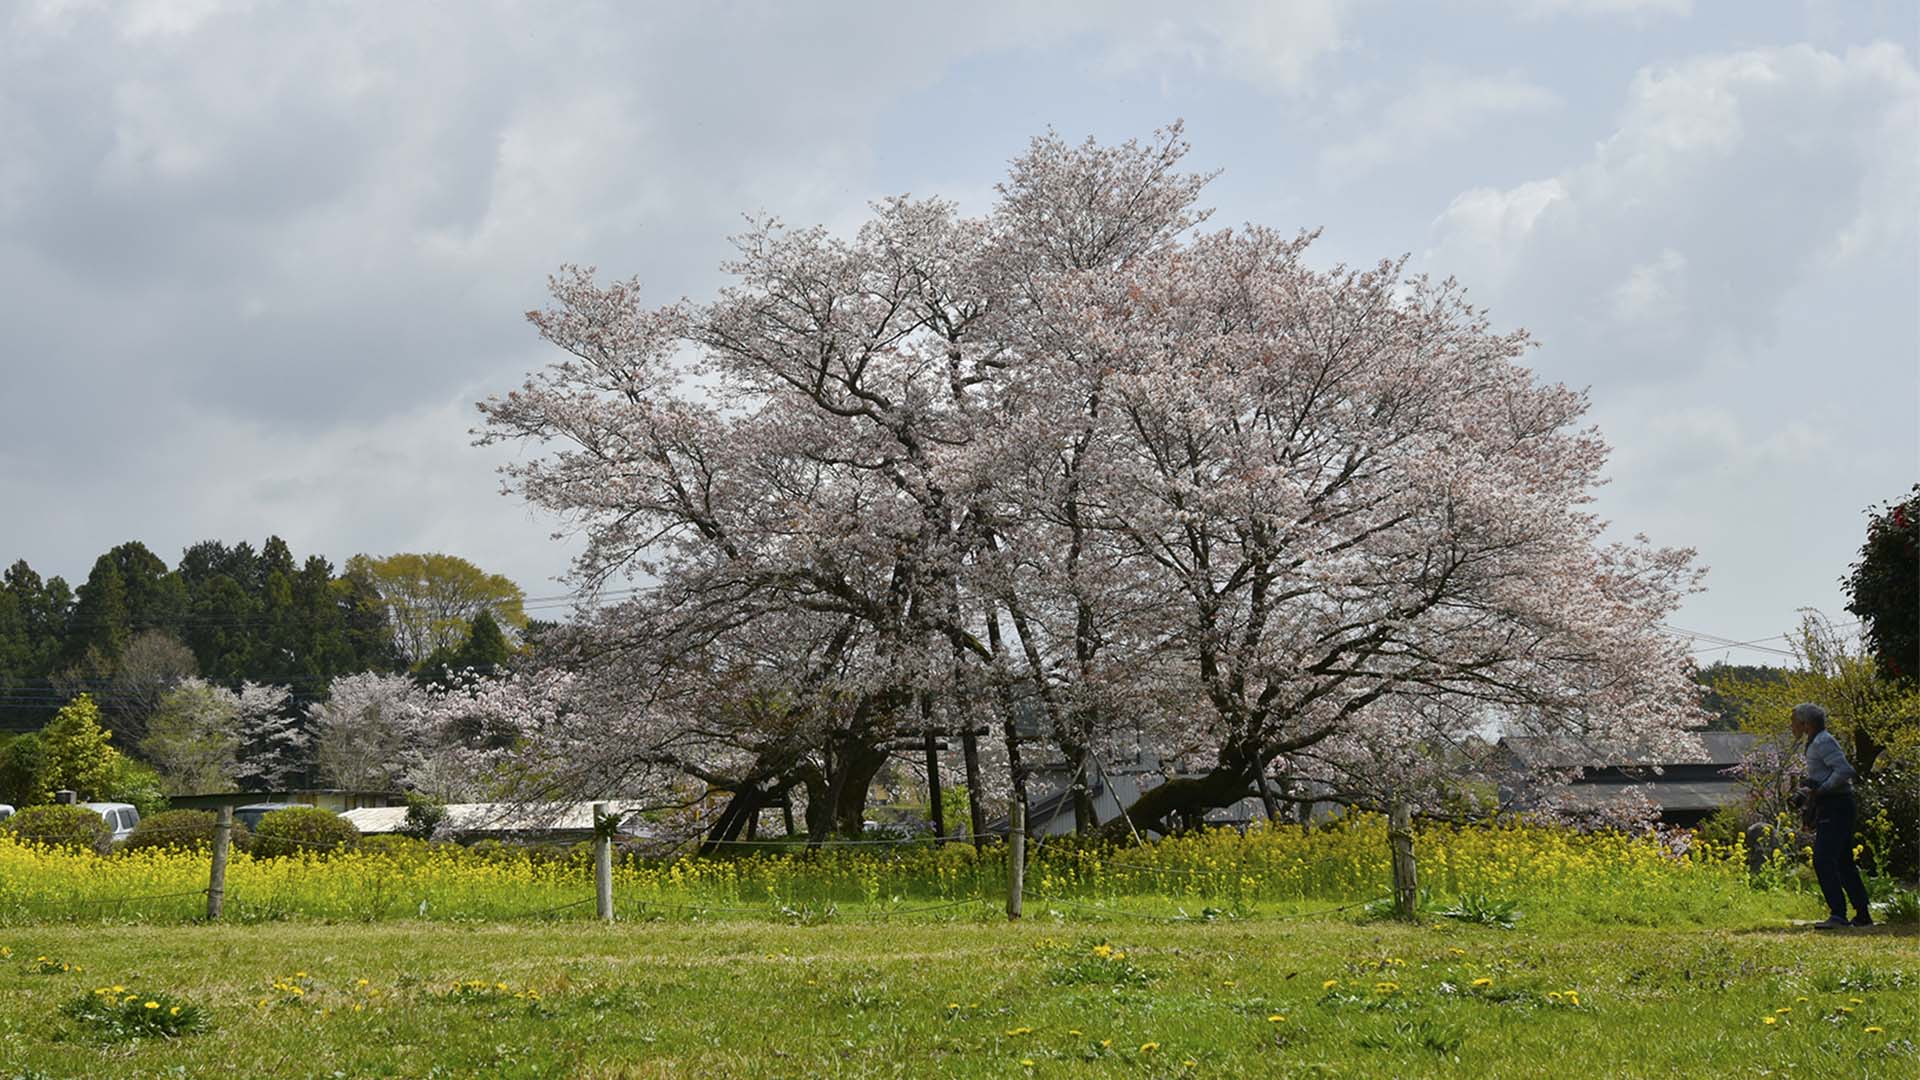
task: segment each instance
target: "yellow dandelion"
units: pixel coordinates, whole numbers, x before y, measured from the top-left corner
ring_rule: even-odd
[[[144,1003],[144,1008],[151,1010],[157,1009],[160,1007],[157,1001],[150,1000]]]
[[[1767,1016],[1762,1018],[1762,1022],[1764,1025],[1771,1026],[1777,1025],[1779,1019],[1775,1016]]]
[[[1559,992],[1548,992],[1546,995],[1547,1000],[1551,1002],[1558,1002],[1562,1000],[1563,995]]]
[[[1276,1024],[1286,1022],[1287,1016],[1283,1014],[1277,1014],[1268,1015],[1268,1022]]]
[[[1321,985],[1323,990],[1329,990],[1339,985],[1339,980],[1335,979],[1326,979]]]
[[[307,972],[303,971],[296,971],[293,977],[297,979],[303,979],[307,977]]]
[[[174,1006],[169,1009],[169,1015],[177,1017],[180,1013],[181,1009],[180,1006]]]
[[[1386,981],[1375,983],[1373,988],[1375,993],[1383,995],[1394,993],[1399,989],[1399,984],[1395,982]]]
[[[1493,980],[1488,977],[1481,977],[1473,980],[1471,985],[1476,988],[1483,988],[1493,986]]]
[[[1782,1007],[1775,1010],[1776,1015],[1783,1015],[1790,1014],[1793,1010],[1789,1007]]]
[[[1111,1048],[1112,1044],[1112,1039],[1105,1039],[1100,1041],[1100,1046],[1103,1048]]]
[[[1230,989],[1237,987],[1237,981],[1233,980],[1226,980],[1221,982],[1220,987]]]
[[[1139,1052],[1143,1054],[1149,1054],[1159,1049],[1160,1043],[1149,1041],[1140,1045]]]
[[[1034,1066],[1035,1063],[1033,1059],[1029,1058],[1023,1058],[1020,1062],[1021,1066],[1030,1068]]]
[[[1464,957],[1466,954],[1466,950],[1456,947],[1450,947],[1447,952],[1456,957]]]
[[[1854,1010],[1848,1006],[1837,1006],[1837,1012],[1843,1015],[1850,1015]]]
[[[1880,1034],[1884,1033],[1884,1028],[1877,1026],[1869,1026],[1864,1028],[1864,1032],[1868,1034]]]
[[[1084,1033],[1079,1029],[1069,1029],[1068,1034],[1072,1036],[1080,1036]]]
[[[1796,1003],[1809,1003],[1809,998],[1805,996],[1797,996],[1795,999]]]
[[[1565,993],[1569,1004],[1576,1006],[1580,1004],[1579,996],[1577,991],[1570,990]]]

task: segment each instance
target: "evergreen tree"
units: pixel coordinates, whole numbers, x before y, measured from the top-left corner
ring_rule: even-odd
[[[56,789],[72,789],[84,801],[101,799],[111,792],[119,755],[109,744],[112,736],[101,726],[99,710],[89,694],[81,694],[61,709],[40,734],[45,761],[40,797],[33,801],[46,801]]]
[[[65,666],[80,665],[85,659],[89,649],[94,649],[106,662],[117,656],[131,635],[125,583],[118,565],[111,555],[102,555],[95,562],[86,582],[80,586],[63,652]]]

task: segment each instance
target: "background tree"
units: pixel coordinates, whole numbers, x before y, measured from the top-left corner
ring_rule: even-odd
[[[1882,767],[1901,764],[1920,765],[1920,688],[1883,676],[1861,637],[1842,634],[1822,614],[1808,609],[1790,645],[1796,659],[1779,680],[1742,680],[1730,671],[1714,684],[1714,690],[1739,707],[1746,729],[1768,738],[1780,738],[1788,726],[1792,708],[1803,701],[1819,704],[1828,710],[1830,730],[1847,745],[1851,762],[1864,778]]]
[[[1863,620],[1863,635],[1882,674],[1912,685],[1920,685],[1920,485],[1916,485],[1904,501],[1889,504],[1881,514],[1870,511],[1867,537],[1844,585],[1849,597],[1847,610]]]
[[[326,701],[309,705],[310,726],[314,733],[316,766],[323,781],[341,789],[389,791],[404,787],[410,773],[419,766],[428,749],[425,740],[429,696],[410,677],[365,673],[333,679]]]
[[[1745,727],[1746,712],[1739,701],[1722,692],[1721,687],[1731,687],[1748,683],[1779,683],[1785,680],[1787,673],[1785,668],[1763,665],[1738,665],[1717,661],[1696,673],[1695,680],[1707,690],[1701,705],[1713,718],[1707,726],[1710,731],[1739,731]]]
[[[390,621],[394,644],[402,659],[416,665],[441,648],[457,648],[467,635],[474,616],[487,610],[497,623],[518,629],[526,623],[521,589],[503,575],[487,573],[465,559],[453,555],[401,553],[377,559],[359,554],[348,562],[348,574],[372,585]]]
[[[172,794],[199,794],[233,790],[240,742],[240,708],[237,694],[197,678],[188,678],[175,685],[162,697],[139,747],[142,754],[157,767],[167,791]]]
[[[167,692],[180,681],[197,674],[197,662],[191,649],[169,630],[150,629],[138,632],[131,638],[116,662],[105,688],[105,696],[109,703],[103,714],[109,728],[124,746],[137,746],[146,733],[149,719]]]
[[[234,696],[239,744],[234,780],[242,791],[284,790],[303,781],[311,762],[308,750],[310,738],[300,717],[292,712],[289,705],[290,691],[285,687],[244,682]]]
[[[81,801],[98,800],[109,797],[113,789],[119,755],[109,744],[112,735],[101,726],[99,711],[89,695],[81,694],[61,709],[39,735],[44,761],[40,792],[34,802],[46,801],[54,790],[66,789],[75,790]]]

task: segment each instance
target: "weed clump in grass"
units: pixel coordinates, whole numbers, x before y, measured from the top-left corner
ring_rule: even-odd
[[[100,987],[70,1001],[61,1009],[62,1013],[91,1033],[113,1040],[154,1037],[173,1038],[204,1030],[207,1026],[206,1013],[197,1005],[162,992],[131,992],[125,986]]]

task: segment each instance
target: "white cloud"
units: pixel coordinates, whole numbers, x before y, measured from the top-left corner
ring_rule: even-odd
[[[1913,193],[1920,184],[1920,75],[1898,47],[1883,44],[1838,55],[1802,46],[1708,56],[1636,75],[1614,132],[1596,146],[1591,158],[1556,176],[1503,189],[1466,191],[1435,222],[1436,244],[1426,255],[1433,269],[1461,275],[1484,298],[1498,298],[1504,315],[1548,331],[1548,347],[1573,360],[1573,373],[1585,381],[1603,366],[1613,376],[1671,378],[1696,370],[1717,350],[1742,349],[1770,338],[1781,317],[1780,301],[1799,281],[1831,271],[1837,258],[1858,264],[1910,259],[1915,227]]]
[[[1299,92],[1310,88],[1310,77],[1319,58],[1345,47],[1345,23],[1355,0],[1233,0],[1184,8],[1176,15],[1158,5],[1114,9],[1116,32],[1108,39],[1099,69],[1106,74],[1136,74],[1181,64],[1203,74],[1222,76],[1275,92]]]
[[[1365,134],[1330,147],[1321,154],[1322,174],[1335,181],[1349,179],[1393,162],[1415,159],[1433,147],[1460,139],[1499,119],[1543,114],[1557,109],[1562,103],[1555,93],[1518,75],[1489,76],[1450,72],[1429,71],[1422,75],[1408,92],[1384,105],[1375,119],[1357,126]]]
[[[1587,17],[1623,17],[1640,20],[1650,16],[1685,16],[1692,12],[1692,0],[1506,0],[1513,11],[1525,18],[1542,19],[1568,15]]]

